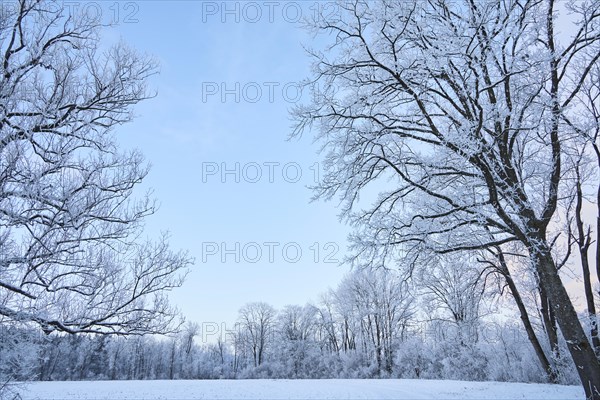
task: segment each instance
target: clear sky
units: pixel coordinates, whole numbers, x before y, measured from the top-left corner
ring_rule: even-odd
[[[310,202],[311,191],[306,187],[313,183],[318,172],[318,148],[308,136],[298,140],[286,141],[292,125],[289,111],[296,101],[307,101],[307,93],[297,93],[297,83],[310,74],[310,59],[303,48],[316,40],[296,21],[328,3],[292,2],[251,2],[150,1],[80,3],[89,14],[101,12],[103,21],[119,23],[104,32],[106,43],[122,40],[140,51],[153,55],[161,66],[161,72],[149,83],[159,96],[136,107],[137,119],[115,132],[124,148],[139,148],[153,167],[143,189],[152,188],[161,205],[159,212],[148,220],[148,236],[156,236],[162,231],[169,230],[173,248],[188,249],[196,261],[184,286],[171,295],[173,303],[180,307],[187,319],[198,322],[233,323],[241,306],[250,301],[265,301],[276,307],[318,300],[318,295],[337,284],[348,268],[337,263],[344,255],[348,229],[337,220],[337,202]]]

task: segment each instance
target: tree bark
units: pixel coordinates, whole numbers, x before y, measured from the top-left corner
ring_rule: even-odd
[[[567,292],[561,280],[550,252],[548,248],[542,248],[538,247],[530,249],[541,285],[553,300],[551,305],[562,333],[567,340],[567,345],[584,388],[587,400],[600,400],[600,363],[590,344]]]
[[[539,283],[538,290],[540,297],[540,314],[541,314],[544,327],[548,340],[553,358],[560,358],[560,352],[558,342],[558,333],[555,314],[552,308],[552,304],[544,287]]]

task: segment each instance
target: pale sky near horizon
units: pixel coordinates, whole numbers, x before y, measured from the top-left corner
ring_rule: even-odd
[[[289,111],[297,101],[307,101],[307,94],[297,94],[297,83],[310,75],[310,61],[303,47],[314,40],[296,21],[328,3],[319,2],[257,2],[141,1],[137,2],[91,2],[78,4],[90,14],[101,11],[103,23],[114,22],[118,15],[118,25],[104,31],[104,40],[110,42],[123,41],[140,51],[152,55],[160,64],[160,74],[152,78],[149,88],[157,90],[158,96],[137,106],[135,122],[117,128],[116,135],[123,148],[139,148],[153,167],[142,189],[152,188],[161,205],[158,213],[148,219],[147,234],[155,238],[161,231],[169,230],[173,249],[188,249],[196,261],[183,287],[172,293],[171,298],[189,320],[201,323],[233,324],[240,306],[253,301],[265,301],[275,307],[317,301],[319,294],[336,285],[349,268],[337,264],[345,252],[348,229],[338,221],[337,202],[310,202],[312,192],[306,187],[314,182],[318,170],[318,148],[309,137],[287,141],[292,126]]]

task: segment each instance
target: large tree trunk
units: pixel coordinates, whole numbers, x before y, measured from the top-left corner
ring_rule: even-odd
[[[549,249],[539,247],[531,250],[540,282],[546,293],[553,300],[551,304],[562,333],[566,339],[568,348],[574,362],[585,391],[587,400],[600,400],[600,363],[591,346],[568,294],[559,275]]]
[[[584,278],[584,283],[588,313],[588,315],[590,322],[590,334],[592,338],[592,343],[597,356],[600,357],[600,340],[598,328],[597,316],[595,307],[593,290],[592,289],[590,273],[589,262],[586,250],[586,254],[581,253],[582,261],[582,266]]]

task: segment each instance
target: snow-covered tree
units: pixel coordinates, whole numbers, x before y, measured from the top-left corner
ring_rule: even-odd
[[[248,303],[239,310],[239,315],[236,327],[239,332],[239,336],[244,346],[251,355],[254,367],[260,366],[265,359],[266,354],[274,339],[276,316],[276,310],[270,305],[263,302],[256,302],[252,303]]]
[[[314,373],[317,369],[318,362],[321,357],[316,336],[317,329],[317,308],[311,305],[300,306],[294,305],[288,305],[279,312],[276,323],[276,328],[277,334],[275,348],[274,352],[279,364],[283,367],[281,372],[284,377],[301,378],[318,378]]]
[[[359,347],[374,363],[374,367],[377,375],[391,373],[395,350],[398,341],[402,340],[405,332],[414,314],[413,298],[406,284],[396,271],[379,270],[373,271],[357,270],[345,278],[339,286],[336,292],[339,310],[344,310],[341,314],[351,316],[347,319],[356,337]]]
[[[476,266],[477,262],[474,257],[459,256],[445,257],[438,260],[434,259],[421,271],[420,282],[422,289],[423,303],[429,319],[436,319],[448,322],[452,325],[456,338],[462,345],[466,345],[477,342],[477,329],[482,316],[481,306],[485,293],[484,279]]]
[[[71,333],[138,334],[167,332],[177,328],[177,312],[167,301],[166,292],[181,285],[190,259],[186,254],[170,251],[165,236],[155,242],[138,241],[145,218],[155,211],[154,201],[148,195],[138,200],[132,197],[133,192],[149,171],[140,153],[120,150],[113,134],[115,127],[132,120],[132,106],[148,97],[145,80],[157,71],[154,62],[122,44],[101,51],[99,24],[83,16],[70,15],[54,3],[32,0],[21,0],[16,8],[3,8],[0,23],[0,51],[2,58],[0,69],[0,314],[4,321],[35,322],[47,333],[58,331]]]
[[[567,226],[565,230],[569,233],[569,245],[574,245],[579,256],[579,263],[581,270],[592,343],[599,358],[600,356],[600,340],[594,293],[593,270],[596,272],[597,283],[600,283],[600,132],[600,63],[596,63],[590,71],[590,79],[583,83],[581,94],[574,100],[579,113],[564,120],[577,133],[576,138],[571,146],[569,160],[573,166],[569,177],[572,181],[572,194],[566,198],[566,214]],[[596,211],[594,216],[591,206],[595,204]],[[593,262],[595,258],[595,269]]]
[[[559,202],[571,187],[565,178],[569,166],[564,153],[578,132],[573,121],[592,121],[594,114],[578,112],[589,102],[584,95],[600,58],[600,1],[594,0],[558,3],[553,0],[451,1],[358,1],[338,3],[339,12],[319,15],[312,24],[316,32],[328,32],[334,40],[323,52],[314,50],[313,96],[310,103],[296,107],[297,135],[313,125],[325,152],[326,173],[316,189],[316,197],[328,199],[339,195],[344,202],[343,215],[358,228],[353,238],[354,262],[359,265],[403,267],[409,270],[421,262],[422,254],[482,250],[518,242],[523,247],[556,319],[588,397],[600,400],[600,365],[560,276],[555,227]],[[381,195],[369,208],[359,208],[359,195],[377,189]],[[568,26],[573,34],[560,36],[556,25]]]

